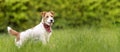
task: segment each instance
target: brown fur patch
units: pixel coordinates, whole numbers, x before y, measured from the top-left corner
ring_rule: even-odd
[[[42,17],[45,17],[46,11],[42,11],[44,12],[41,12]]]
[[[19,41],[20,39],[20,33],[12,29],[10,29],[9,33],[10,31],[10,35],[11,34],[15,36],[16,36],[16,41]]]
[[[52,11],[49,12],[54,16],[54,12]]]
[[[20,36],[19,33],[16,37],[16,41],[19,41],[20,40]]]

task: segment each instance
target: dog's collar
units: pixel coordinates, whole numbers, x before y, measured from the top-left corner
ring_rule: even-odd
[[[43,25],[46,30],[46,31],[50,33],[51,31],[51,26],[47,25],[48,24],[43,23]]]

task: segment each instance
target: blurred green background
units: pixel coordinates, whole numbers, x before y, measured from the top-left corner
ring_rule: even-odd
[[[99,27],[106,27],[119,26],[120,22],[120,0],[0,0],[0,32],[4,32],[6,31],[6,27],[9,26],[10,26],[17,30],[24,30],[32,27],[40,23],[41,17],[40,12],[45,11],[54,11],[55,13],[55,22],[53,26],[54,29],[71,28],[76,28],[84,26],[92,27],[90,26]]]

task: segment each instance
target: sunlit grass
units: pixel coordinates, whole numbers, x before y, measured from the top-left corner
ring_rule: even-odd
[[[119,52],[120,50],[120,30],[116,28],[107,29],[105,28],[98,29],[94,28],[79,28],[77,29],[65,29],[57,30],[53,30],[53,33],[51,37],[50,42],[46,45],[42,45],[41,42],[27,41],[21,48],[17,48],[14,43],[14,37],[7,34],[3,35],[4,34],[1,34],[0,39],[0,52]]]

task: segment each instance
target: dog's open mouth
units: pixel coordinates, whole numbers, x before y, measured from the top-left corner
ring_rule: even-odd
[[[46,31],[50,33],[51,31],[50,25],[46,25],[48,24],[43,23],[44,27],[46,30]]]

